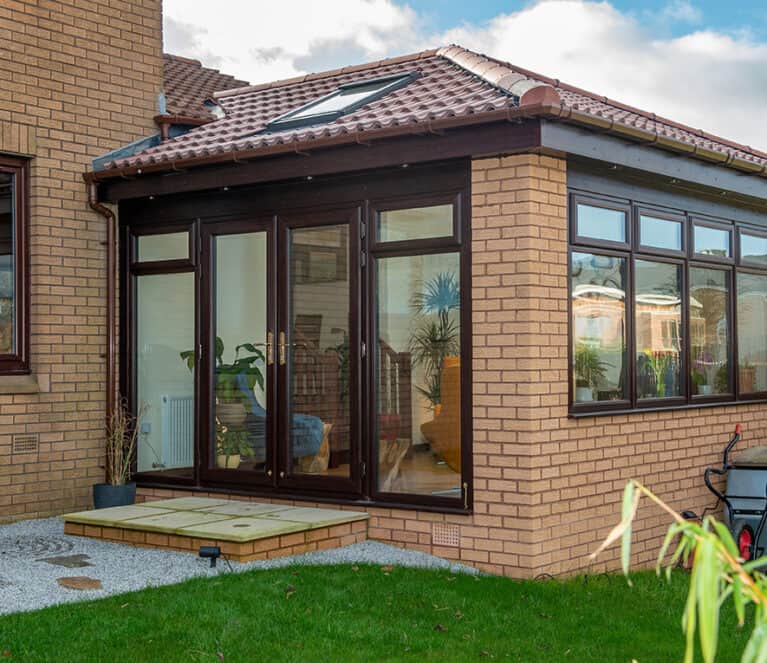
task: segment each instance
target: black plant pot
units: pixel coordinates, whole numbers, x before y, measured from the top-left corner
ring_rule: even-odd
[[[135,482],[122,485],[114,485],[102,483],[93,485],[93,499],[95,509],[107,508],[112,507],[130,505],[135,504],[136,486]]]

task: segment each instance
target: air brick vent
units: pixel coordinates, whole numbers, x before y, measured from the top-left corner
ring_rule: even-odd
[[[459,526],[457,525],[442,523],[433,523],[432,538],[433,545],[436,545],[450,547],[459,547],[460,543],[460,533]]]
[[[35,434],[18,434],[13,436],[12,441],[13,454],[35,454],[38,452],[39,444],[39,435]]]

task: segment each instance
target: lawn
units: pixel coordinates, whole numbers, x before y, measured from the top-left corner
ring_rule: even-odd
[[[634,575],[634,588],[629,588],[621,576],[596,576],[565,581],[516,582],[501,578],[452,575],[446,572],[371,566],[295,567],[197,580],[86,603],[58,607],[0,618],[0,661],[196,661],[469,661],[473,660],[610,662],[614,661],[669,662],[682,660],[683,642],[679,624],[688,576],[679,571],[669,584],[648,573]],[[718,662],[737,661],[748,634],[737,630],[731,611],[725,610]]]

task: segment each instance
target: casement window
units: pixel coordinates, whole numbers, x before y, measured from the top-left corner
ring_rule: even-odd
[[[767,232],[722,219],[705,218],[677,210],[655,208],[627,200],[570,193],[570,295],[570,410],[573,415],[625,410],[680,406],[767,398]]]
[[[28,283],[26,238],[27,234],[27,160],[0,156],[0,374],[21,374],[29,372],[28,343]]]

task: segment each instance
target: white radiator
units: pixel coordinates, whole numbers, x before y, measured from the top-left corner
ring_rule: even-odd
[[[162,433],[161,454],[163,467],[167,469],[193,467],[194,457],[194,396],[176,396],[162,395],[161,400],[161,427]]]

